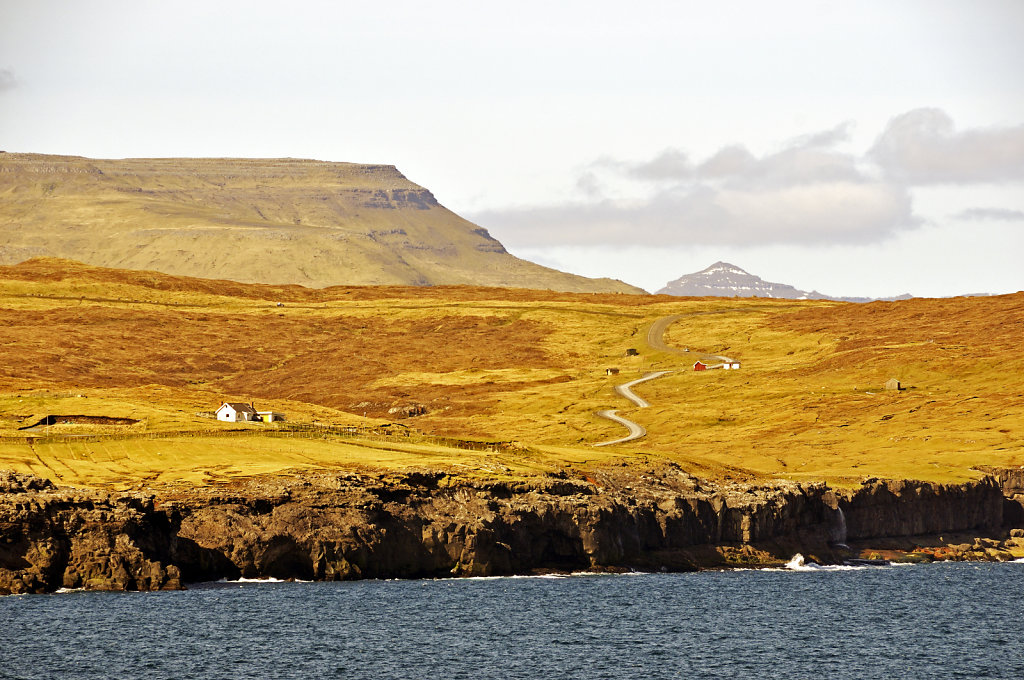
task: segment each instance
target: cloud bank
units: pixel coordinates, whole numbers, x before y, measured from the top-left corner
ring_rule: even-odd
[[[861,155],[839,151],[836,147],[850,139],[848,124],[796,139],[777,152],[757,156],[740,144],[723,147],[707,158],[694,160],[683,150],[669,147],[648,160],[630,162],[612,158],[599,158],[582,171],[576,183],[581,199],[556,205],[483,211],[469,217],[494,231],[511,247],[608,244],[653,246],[710,245],[756,246],[796,244],[811,245],[876,243],[921,223],[913,210],[911,188],[941,182],[1008,182],[1024,178],[1024,127],[956,131],[949,116],[936,109],[918,109],[892,119],[871,148]],[[626,190],[633,198],[610,197],[609,187]],[[979,213],[963,219],[993,218]]]
[[[1024,126],[957,131],[951,118],[940,109],[918,109],[893,118],[868,154],[892,179],[918,185],[945,183],[1005,182],[1024,179]]]

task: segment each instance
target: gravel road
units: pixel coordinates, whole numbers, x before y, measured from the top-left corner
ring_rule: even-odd
[[[629,433],[626,437],[596,444],[593,446],[604,446],[628,442],[646,436],[646,429],[634,422],[617,415],[617,409],[597,411],[595,415],[611,420],[628,428]],[[649,403],[631,391],[632,387],[643,382],[661,377],[672,371],[660,371],[647,374],[640,378],[614,387],[616,393],[632,402],[639,408],[649,407]]]

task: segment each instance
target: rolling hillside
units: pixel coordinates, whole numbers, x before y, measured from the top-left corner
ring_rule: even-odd
[[[299,284],[311,287],[338,285],[436,285],[457,284],[532,288],[587,292],[644,292],[614,279],[590,279],[553,270],[516,258],[484,230],[442,207],[430,192],[408,180],[392,166],[281,159],[150,159],[94,160],[80,157],[0,153],[0,263],[11,264],[39,256],[67,258],[99,266],[159,271],[171,274],[273,284]]]
[[[952,481],[980,477],[979,466],[1024,465],[1024,407],[1019,336],[1024,323],[1024,295],[853,304],[816,300],[712,299],[569,293],[473,287],[335,287],[322,289],[257,285],[100,268],[61,260],[40,259],[0,268],[0,466],[76,484],[127,484],[139,479],[206,481],[297,468],[444,468],[463,474],[503,476],[542,475],[616,461],[668,461],[703,478],[734,480],[784,479],[854,485],[867,476]],[[403,432],[515,443],[488,451],[461,450],[423,440],[357,445],[192,437],[230,426],[196,414],[214,410],[222,401],[244,401],[287,414],[289,423],[374,428],[388,422]],[[97,445],[74,440],[27,445],[23,430],[54,414],[129,419],[130,424],[55,423],[46,435],[123,433],[136,439]],[[592,445],[624,435],[623,427],[598,417],[595,411],[614,408],[647,429],[646,438],[600,449]],[[652,406],[636,410],[612,388],[655,369],[673,372],[635,388]],[[693,372],[693,355],[726,354],[742,362],[742,370]],[[690,353],[668,353],[647,343],[652,324],[669,316],[678,317],[663,335],[667,344]],[[885,390],[889,378],[901,380],[903,390]],[[179,433],[186,439],[145,439]]]

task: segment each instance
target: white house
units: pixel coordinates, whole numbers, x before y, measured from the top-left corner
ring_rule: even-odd
[[[216,416],[219,421],[232,422],[253,421],[257,419],[257,412],[250,404],[240,403],[229,403],[225,402],[216,410]]]

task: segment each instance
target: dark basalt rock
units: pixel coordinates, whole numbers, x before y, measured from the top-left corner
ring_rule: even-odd
[[[95,590],[152,590],[181,588],[180,570],[169,560],[168,541],[172,534],[165,515],[156,511],[151,498],[134,495],[112,495],[55,488],[44,479],[5,475],[0,480],[0,532],[0,593],[50,592],[63,588],[83,588]]]
[[[840,561],[845,554],[836,545],[849,540],[943,532],[988,532],[1002,528],[1004,495],[996,476],[954,486],[920,482],[868,480],[857,490],[838,493],[821,484],[717,485],[691,477],[670,464],[642,470],[611,468],[584,478],[568,474],[528,481],[469,482],[430,471],[394,475],[256,479],[227,490],[193,489],[164,492],[159,498],[55,488],[48,480],[0,472],[0,593],[47,592],[62,588],[145,590],[180,588],[183,582],[243,576],[331,580],[495,575],[552,571],[692,570],[700,567],[779,564],[798,551],[822,561]],[[1000,559],[1016,537],[997,544],[972,543],[956,554],[972,559]]]

